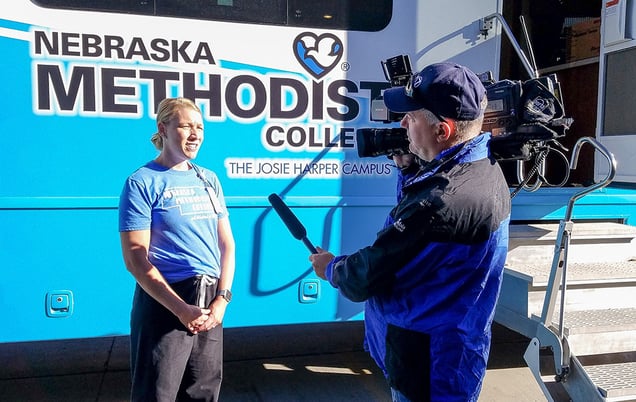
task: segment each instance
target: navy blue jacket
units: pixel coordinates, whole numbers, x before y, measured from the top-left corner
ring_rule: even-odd
[[[489,155],[490,134],[486,133],[445,151],[411,177],[405,179],[398,195],[398,205],[391,211],[384,229],[379,232],[373,244],[350,255],[337,257],[327,266],[326,277],[343,295],[354,301],[365,301],[366,346],[392,386],[414,401],[424,400],[465,401],[477,400],[486,367],[490,344],[490,330],[501,283],[508,245],[508,228],[510,216],[510,193],[500,167]]]

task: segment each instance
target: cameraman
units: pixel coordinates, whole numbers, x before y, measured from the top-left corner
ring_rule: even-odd
[[[507,252],[510,205],[509,190],[499,165],[489,154],[490,133],[480,133],[486,103],[486,91],[477,76],[465,67],[452,63],[439,63],[428,66],[413,76],[406,86],[386,89],[383,100],[390,110],[406,114],[400,123],[408,131],[409,151],[422,160],[421,167],[410,164],[414,158],[400,157],[393,158],[401,169],[400,176],[404,181],[398,193],[398,201],[373,244],[350,255],[335,256],[323,249],[309,257],[316,274],[327,280],[346,297],[354,301],[365,301],[365,346],[387,378],[394,401],[477,401],[489,355],[492,322]]]

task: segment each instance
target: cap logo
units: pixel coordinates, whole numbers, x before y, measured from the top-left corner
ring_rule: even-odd
[[[408,97],[413,98],[413,93],[414,89],[420,86],[422,82],[422,78],[419,74],[417,75],[411,75],[405,87],[405,93]]]
[[[418,88],[421,84],[423,79],[421,75],[420,76],[419,74],[415,76],[415,79],[413,85],[414,88]]]

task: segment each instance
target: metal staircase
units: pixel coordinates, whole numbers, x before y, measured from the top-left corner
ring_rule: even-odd
[[[495,317],[495,321],[531,339],[524,358],[549,401],[636,401],[636,227],[613,222],[585,222],[573,223],[571,219],[574,203],[583,196],[610,183],[615,175],[615,161],[613,155],[593,139],[584,136],[575,144],[570,165],[575,170],[580,149],[585,142],[593,145],[610,163],[610,171],[604,180],[573,195],[568,203],[564,219],[558,224],[541,224],[511,225],[509,250],[501,293]]]

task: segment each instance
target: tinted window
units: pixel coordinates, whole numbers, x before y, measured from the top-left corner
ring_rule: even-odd
[[[630,135],[636,134],[636,120],[628,117],[633,115],[636,102],[634,96],[636,92],[636,81],[633,76],[633,66],[636,65],[636,46],[622,51],[613,52],[608,54],[606,59],[605,74],[605,94],[604,99],[603,136]]]
[[[32,0],[35,4],[46,7],[68,9],[86,10],[95,11],[106,11],[126,13],[150,15],[154,14],[154,0],[110,0],[106,1],[88,0]]]
[[[387,26],[391,18],[393,0],[226,0],[61,0],[31,0],[37,4],[45,7],[91,11],[102,11],[135,14],[178,17],[263,24],[284,25],[288,26],[367,31],[378,31]]]

